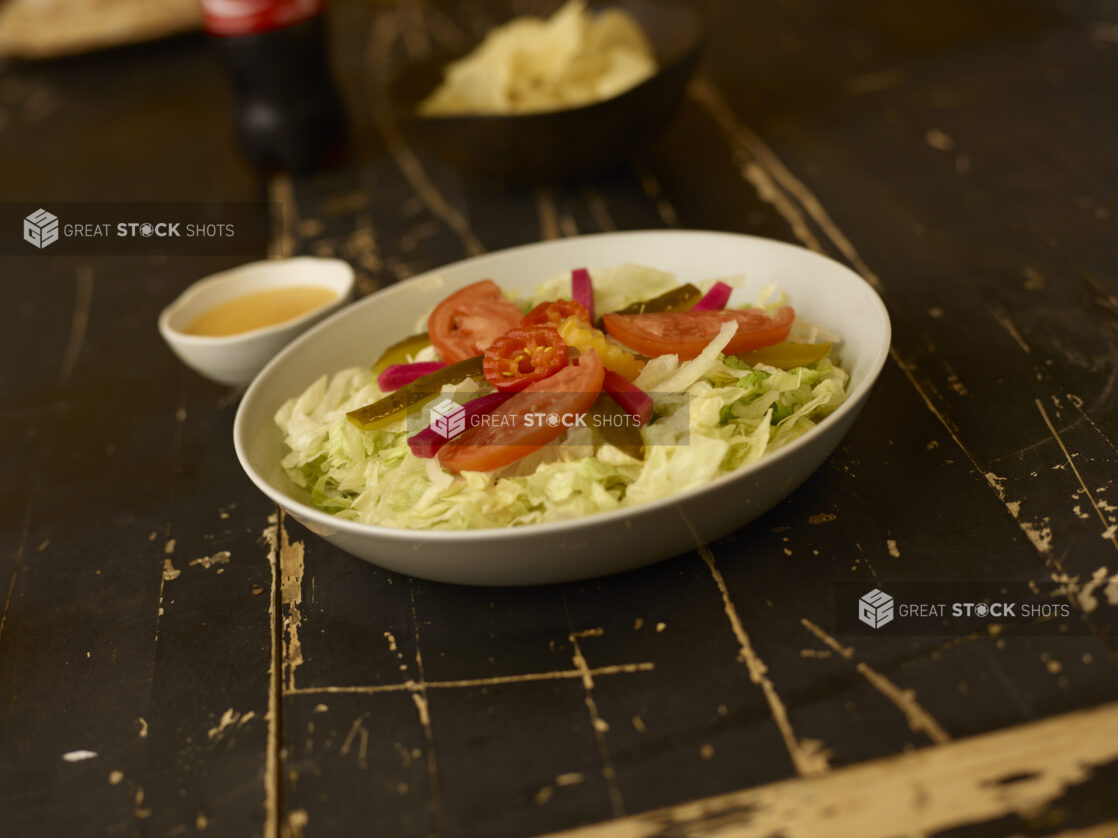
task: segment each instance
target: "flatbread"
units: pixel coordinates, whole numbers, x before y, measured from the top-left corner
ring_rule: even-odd
[[[201,15],[198,0],[9,0],[0,6],[0,55],[24,58],[47,58],[89,51],[112,46],[149,40],[201,28]]]

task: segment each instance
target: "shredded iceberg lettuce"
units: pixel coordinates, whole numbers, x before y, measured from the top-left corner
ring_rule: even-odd
[[[291,480],[309,494],[312,504],[341,518],[384,526],[412,529],[465,529],[498,528],[572,519],[653,501],[704,483],[759,459],[804,434],[845,400],[848,376],[830,356],[806,367],[782,370],[759,364],[750,366],[720,352],[734,332],[725,327],[700,356],[681,365],[674,355],[650,360],[636,383],[651,393],[655,406],[654,420],[640,430],[646,444],[643,462],[606,443],[595,446],[588,428],[569,432],[561,441],[498,472],[450,474],[434,459],[419,459],[410,452],[404,420],[377,431],[360,431],[345,418],[347,412],[382,397],[374,375],[368,369],[350,368],[323,377],[281,407],[275,418],[288,450],[281,463]],[[625,267],[592,271],[599,310],[622,307],[674,287],[675,279],[652,268]],[[550,300],[565,295],[557,280],[547,280],[535,297]],[[444,389],[449,393],[478,389],[474,381]]]

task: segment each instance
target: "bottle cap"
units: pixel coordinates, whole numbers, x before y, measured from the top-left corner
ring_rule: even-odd
[[[299,23],[313,17],[323,11],[326,0],[201,0],[204,28],[210,34],[224,36],[255,34],[266,32]]]

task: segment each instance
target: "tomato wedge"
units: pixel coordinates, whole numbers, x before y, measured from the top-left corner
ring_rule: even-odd
[[[483,365],[484,376],[498,391],[511,392],[522,390],[532,383],[549,377],[567,365],[567,346],[555,328],[548,326],[534,326],[526,328],[514,328],[497,338],[485,351]]]
[[[471,427],[441,448],[438,455],[441,464],[451,472],[472,471],[491,471],[507,465],[538,450],[561,435],[595,403],[601,390],[604,377],[604,368],[596,352],[590,349],[579,357],[577,364],[568,365],[547,379],[536,382],[514,395],[488,415],[485,422]]]
[[[603,319],[606,330],[612,337],[631,349],[651,357],[667,354],[677,354],[682,361],[695,358],[718,333],[724,322],[737,320],[738,330],[724,350],[724,354],[735,354],[781,342],[786,339],[795,317],[794,308],[786,306],[777,309],[770,314],[761,309],[696,311],[635,314],[630,315],[606,314]]]
[[[498,337],[510,329],[519,325],[522,316],[519,308],[505,297],[494,281],[486,279],[454,292],[436,306],[429,317],[428,330],[431,341],[446,363],[451,364],[482,353]]]
[[[572,300],[556,300],[542,303],[531,310],[521,321],[521,325],[527,326],[536,325],[545,325],[556,326],[568,317],[574,316],[590,324],[591,320],[588,310],[580,303]]]

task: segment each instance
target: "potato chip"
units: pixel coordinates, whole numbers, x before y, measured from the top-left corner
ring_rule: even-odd
[[[520,17],[492,30],[472,53],[446,66],[442,84],[418,106],[422,115],[531,113],[582,106],[613,97],[641,83],[655,72],[656,64],[650,44],[633,15],[616,8],[593,15],[587,11],[585,0],[570,0],[550,18]]]

